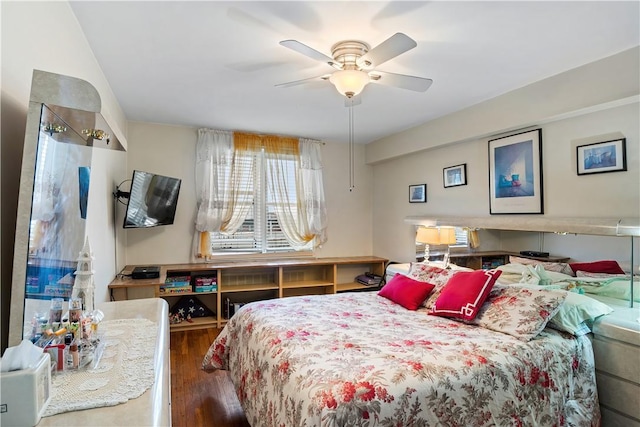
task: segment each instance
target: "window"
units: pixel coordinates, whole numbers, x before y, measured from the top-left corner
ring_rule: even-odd
[[[450,246],[452,247],[467,247],[469,246],[468,239],[468,229],[459,227],[456,227],[455,230],[456,239],[456,243],[453,245]]]
[[[246,172],[253,171],[249,176],[249,182],[243,183],[241,187],[246,189],[253,196],[249,206],[243,206],[248,209],[248,213],[244,221],[237,231],[230,235],[217,232],[211,232],[211,253],[269,253],[294,251],[286,238],[276,214],[277,208],[288,209],[297,214],[296,181],[296,160],[292,155],[290,160],[284,160],[284,167],[279,168],[289,198],[288,203],[279,205],[271,191],[267,166],[268,156],[263,150],[257,153],[236,154],[236,160]],[[309,242],[303,250],[312,250],[312,242]]]

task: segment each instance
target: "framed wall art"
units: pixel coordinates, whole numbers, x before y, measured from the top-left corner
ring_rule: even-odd
[[[467,184],[466,169],[466,164],[461,164],[459,165],[452,166],[443,169],[443,182],[444,188],[466,185]]]
[[[409,185],[409,203],[426,203],[426,184],[420,184],[416,185]]]
[[[543,214],[542,157],[542,143],[541,128],[505,137],[489,140],[489,177],[490,199],[490,214]]]
[[[626,158],[626,138],[613,140],[577,146],[577,174],[581,175],[610,172],[627,171]]]

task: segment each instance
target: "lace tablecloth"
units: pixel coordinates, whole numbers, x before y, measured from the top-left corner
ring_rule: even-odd
[[[101,358],[97,366],[56,373],[52,378],[52,398],[43,416],[46,417],[65,412],[122,404],[143,394],[154,383],[154,352],[158,329],[157,324],[149,320],[136,318],[104,321],[99,325],[105,345]]]

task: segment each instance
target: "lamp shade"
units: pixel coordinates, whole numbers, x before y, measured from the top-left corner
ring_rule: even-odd
[[[359,94],[370,81],[369,75],[365,71],[351,70],[340,70],[331,74],[329,80],[335,86],[339,93],[348,97],[351,97]]]
[[[437,228],[432,228],[420,227],[417,231],[416,238],[416,242],[421,243],[427,244],[431,244],[435,245],[440,243],[439,233]]]
[[[442,244],[451,245],[456,243],[456,238],[455,229],[450,227],[441,227],[439,231],[440,240],[439,243]]]

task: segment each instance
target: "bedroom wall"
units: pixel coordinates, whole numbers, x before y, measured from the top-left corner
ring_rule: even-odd
[[[555,110],[553,119],[541,124],[543,144],[543,180],[545,215],[561,217],[640,217],[640,135],[640,113],[638,101],[638,63],[634,65],[634,82],[628,82],[635,94],[625,92],[622,100],[571,113],[562,118],[562,109]],[[396,156],[389,151],[387,160],[374,164],[374,254],[406,262],[414,259],[415,228],[403,222],[405,217],[416,215],[489,216],[488,179],[488,140],[493,137],[483,136],[472,139],[446,144],[405,155]],[[555,254],[569,256],[577,260],[593,260],[608,257],[629,264],[630,243],[628,239],[546,235],[542,239],[538,233],[518,233],[502,232],[497,239],[492,235],[480,249],[521,250],[525,249],[544,250]],[[576,146],[592,142],[604,141],[625,136],[627,145],[627,172],[622,172],[576,176]],[[443,167],[467,163],[468,185],[444,189],[442,182]],[[408,204],[407,185],[427,183],[427,204]],[[411,130],[414,141],[424,141],[425,147],[429,146],[431,128],[427,124]],[[399,147],[395,153],[402,152],[405,134],[385,139],[384,144]],[[462,115],[458,117],[457,125],[463,129],[467,123]],[[526,97],[513,105],[528,105]],[[636,238],[636,266],[638,262],[638,243]],[[585,87],[594,83],[583,80]],[[518,128],[518,123],[512,123],[513,128]],[[540,240],[544,242],[543,247],[539,247]],[[475,107],[480,112],[481,104]]]
[[[64,2],[13,2],[1,1],[0,5],[1,25],[1,147],[1,222],[2,226],[1,241],[1,311],[2,350],[7,346],[9,309],[18,190],[26,121],[33,68],[83,79],[94,85],[102,97],[103,113],[112,127],[117,128],[120,135],[126,131],[125,117],[102,72],[68,3]],[[109,245],[113,240],[113,230],[104,228],[104,224],[97,224],[88,231],[91,239]],[[119,166],[126,161],[126,155],[121,152],[121,157],[115,162],[106,158],[100,166],[96,162],[96,168],[110,174],[117,173]],[[106,286],[113,276],[101,266],[96,276],[98,286],[105,286],[99,295],[106,295]],[[105,174],[104,181],[111,181]],[[100,181],[95,172],[97,185]]]
[[[192,257],[192,248],[196,208],[194,167],[197,136],[197,128],[136,122],[129,122],[128,176],[135,169],[181,178],[182,182],[174,225],[148,229],[126,229],[126,264],[147,264],[196,262]],[[348,144],[328,142],[322,148],[325,191],[328,213],[328,242],[321,248],[315,251],[314,255],[319,257],[365,255],[373,255],[372,218],[372,167],[364,164],[364,146],[356,146],[356,186],[353,192],[349,192],[348,157]],[[119,209],[118,227],[121,227],[121,218],[125,213],[122,205]]]
[[[495,135],[556,120],[624,101],[630,97],[637,97],[640,92],[640,80],[638,76],[640,72],[640,47],[636,47],[539,81],[453,113],[368,144],[366,152],[367,163],[372,164],[432,148]]]

